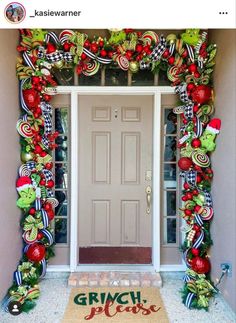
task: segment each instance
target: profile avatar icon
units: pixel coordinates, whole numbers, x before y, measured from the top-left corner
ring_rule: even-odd
[[[12,2],[7,5],[5,9],[5,17],[8,22],[13,23],[19,23],[23,21],[26,15],[26,11],[23,5],[17,2]]]
[[[22,312],[21,303],[16,301],[13,301],[9,303],[8,307],[9,313],[15,316],[19,315]]]

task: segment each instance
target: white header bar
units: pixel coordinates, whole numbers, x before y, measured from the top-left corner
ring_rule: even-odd
[[[64,1],[56,0],[17,0],[17,3],[12,0],[1,0],[0,5],[0,28],[43,28],[60,29],[69,28],[80,29],[94,28],[98,29],[109,28],[164,29],[180,29],[192,27],[204,29],[205,28],[236,28],[235,9],[235,0],[199,0],[195,1],[187,0],[150,0],[146,1],[122,0],[117,1],[107,0],[92,0],[76,1],[68,0]],[[22,19],[22,11],[18,11],[19,16],[13,9],[21,5],[25,11],[25,18],[20,22],[16,21]],[[8,8],[12,2],[14,7]],[[7,20],[6,15],[11,21]]]

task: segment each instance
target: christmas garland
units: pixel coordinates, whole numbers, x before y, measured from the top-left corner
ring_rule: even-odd
[[[155,73],[164,70],[182,104],[174,108],[174,112],[180,115],[182,122],[180,139],[177,141],[181,156],[178,163],[183,181],[182,199],[183,203],[180,214],[187,223],[184,229],[185,239],[182,247],[185,262],[188,268],[184,280],[185,284],[182,292],[184,304],[189,308],[208,308],[210,297],[216,292],[210,280],[210,265],[207,253],[212,243],[209,230],[213,214],[212,202],[210,192],[213,173],[211,168],[209,155],[215,148],[215,138],[220,129],[220,119],[209,120],[214,111],[213,100],[212,75],[217,46],[207,43],[207,33],[196,29],[188,29],[179,36],[172,34],[159,37],[154,31],[138,32],[130,29],[120,30],[111,30],[111,35],[109,39],[97,36],[90,40],[86,34],[67,30],[62,31],[58,37],[55,33],[36,29],[31,30],[20,30],[20,44],[17,48],[21,55],[17,63],[17,74],[20,86],[20,103],[23,113],[17,123],[17,127],[20,137],[22,163],[16,185],[19,196],[17,206],[23,210],[21,224],[24,244],[23,255],[15,272],[13,284],[8,292],[6,307],[12,301],[21,302],[23,311],[28,311],[35,306],[34,300],[39,297],[39,279],[45,275],[47,260],[53,256],[53,233],[50,224],[54,217],[54,208],[59,204],[53,195],[52,150],[57,146],[53,143],[58,134],[52,132],[52,107],[49,102],[56,93],[56,82],[54,78],[54,71],[65,67],[74,68],[79,75],[93,76],[104,65],[110,65],[132,73],[147,69]]]

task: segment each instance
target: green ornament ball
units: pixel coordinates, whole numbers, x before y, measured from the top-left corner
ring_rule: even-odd
[[[25,163],[25,162],[33,160],[34,156],[35,155],[31,152],[27,152],[23,151],[21,153],[21,161]]]
[[[139,65],[138,62],[134,61],[131,61],[129,64],[129,68],[132,73],[137,73],[139,69]]]

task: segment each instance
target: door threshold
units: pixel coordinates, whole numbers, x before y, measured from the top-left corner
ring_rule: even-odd
[[[152,264],[148,265],[147,264],[143,265],[137,264],[128,264],[130,265],[124,264],[110,265],[102,264],[104,265],[98,264],[89,264],[83,265],[85,264],[81,264],[76,267],[75,273],[76,272],[105,272],[109,271],[124,272],[154,272],[152,273],[157,272]]]
[[[81,272],[71,273],[68,280],[68,285],[75,287],[123,287],[155,287],[159,288],[162,287],[162,281],[160,273],[150,272],[151,271],[145,272],[146,271],[139,272],[135,270],[131,271],[101,271],[97,269],[96,271],[87,271]]]

